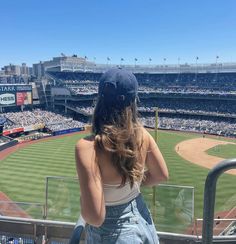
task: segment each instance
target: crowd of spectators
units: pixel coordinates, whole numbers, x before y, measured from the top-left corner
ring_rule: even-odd
[[[191,94],[198,95],[223,95],[229,94],[232,95],[236,95],[236,90],[230,90],[224,91],[226,90],[220,90],[211,88],[191,87],[185,86],[187,87],[178,86],[158,87],[144,85],[140,85],[142,86],[139,86],[139,93],[140,95],[151,94],[149,93],[156,94],[176,94],[183,95],[181,94],[188,95],[193,95]]]
[[[159,111],[174,112],[179,113],[202,114],[208,115],[223,116],[236,116],[236,101],[228,100],[204,99],[183,99],[177,98],[171,99],[166,98],[164,99],[155,98],[151,99],[141,99],[139,106],[139,111],[144,112],[154,112],[157,107]]]
[[[14,112],[2,113],[3,117],[7,118],[7,123],[4,124],[4,130],[16,128],[23,127],[40,124],[44,124],[46,128],[48,128],[53,131],[58,130],[62,130],[70,128],[78,128],[83,126],[84,125],[82,122],[76,121],[72,119],[61,114],[55,113],[56,112],[47,111],[39,109],[35,109],[31,111]]]
[[[193,116],[190,118],[170,117],[166,116],[164,117],[159,117],[158,120],[158,128],[163,129],[174,130],[185,131],[198,132],[202,133],[219,135],[226,136],[231,136],[235,137],[236,135],[236,126],[235,122],[225,121],[218,121],[214,119],[209,117],[204,119],[199,119],[199,117],[195,117]],[[143,125],[151,128],[155,128],[155,118],[154,116],[150,116],[148,117],[141,117],[140,120],[143,124]]]
[[[94,108],[95,107],[85,106],[76,106],[76,110],[79,112],[81,112],[90,116],[91,115],[93,114]]]
[[[175,86],[163,87],[153,87],[149,86],[141,85],[138,91],[141,96],[143,95],[150,94],[176,94],[183,95],[181,94],[189,95],[193,95],[191,94],[198,95],[227,95],[236,96],[236,89],[235,91],[231,90],[229,91],[223,90],[219,90],[207,88],[191,87],[179,87]],[[77,95],[84,94],[82,95],[91,94],[97,94],[98,90],[98,84],[94,83],[84,84],[86,83],[79,83],[75,84],[70,84],[65,86],[70,90],[73,95]]]
[[[192,70],[192,73],[164,73],[135,73],[139,83],[139,93],[174,93],[197,94],[229,94],[236,95],[236,73],[220,73],[218,70],[214,73],[201,73],[196,70]],[[93,93],[97,91],[97,85],[101,74],[97,73],[56,72],[52,72],[52,76],[62,85],[66,86],[70,89],[74,88],[73,89],[74,94],[80,94],[82,88],[82,91],[82,92]],[[83,88],[84,84],[86,88]]]
[[[230,136],[236,136],[236,128],[235,124],[236,120],[236,101],[232,100],[202,99],[194,99],[188,98],[184,99],[178,98],[152,98],[148,99],[141,99],[138,108],[141,118],[145,126],[154,127],[155,125],[154,111],[158,108],[158,112],[161,114],[158,128],[176,130],[182,130],[213,134]],[[94,109],[93,103],[88,101],[79,102],[71,101],[70,106],[74,107],[79,112],[91,116]],[[235,123],[231,121],[235,119]]]
[[[67,121],[60,121],[57,123],[51,124],[47,124],[46,127],[51,131],[58,131],[70,129],[75,128],[79,128],[84,126],[85,124],[82,122],[70,119],[65,120]]]
[[[161,100],[156,104],[157,101],[151,100],[142,101],[138,109],[140,113],[140,119],[145,126],[150,127],[155,127],[155,119],[154,112],[157,107],[160,114],[159,119],[159,128],[164,129],[187,131],[229,136],[236,136],[236,104],[232,104],[228,101],[223,102],[218,100],[194,101],[190,99],[187,101],[178,100],[174,99],[173,101],[169,100]],[[84,104],[78,106],[79,103],[75,102],[69,105],[74,107],[79,112],[91,116],[94,110],[94,106]],[[200,118],[199,115],[203,115]]]
[[[74,85],[67,85],[67,87],[71,92],[73,95],[77,95],[81,94],[83,95],[96,94],[98,91],[98,85],[96,84],[86,84],[82,83],[84,84],[77,84],[76,86]]]
[[[181,94],[189,95],[193,95],[191,94],[198,95],[227,95],[236,96],[236,90],[231,90],[219,88],[220,89],[210,87],[206,88],[207,87],[191,86],[178,86],[171,84],[164,86],[159,86],[158,82],[157,84],[150,82],[150,84],[144,84],[144,85],[141,83],[138,91],[141,96],[143,95],[150,94],[176,94],[183,95]],[[70,90],[73,95],[77,95],[82,94],[84,95],[89,94],[97,94],[98,90],[98,83],[96,82],[90,81],[86,83],[87,82],[78,82],[70,83],[66,80],[64,84],[64,86]]]
[[[236,117],[236,101],[228,100],[204,99],[206,100],[200,99],[184,99],[176,98],[172,99],[162,98],[155,98],[151,99],[141,99],[138,105],[138,111],[143,113],[144,112],[155,112],[157,108],[159,112],[183,114],[197,114],[217,116],[226,117]],[[66,104],[74,108],[78,111],[85,114],[90,115],[94,112],[94,105],[90,102],[76,102],[72,101]]]
[[[222,73],[218,72],[212,73],[200,73],[196,70],[191,73],[158,73],[154,74],[148,73],[139,73],[135,74],[139,83],[139,92],[140,98],[139,111],[146,126],[153,126],[153,117],[150,117],[156,108],[166,116],[160,118],[160,128],[169,129],[186,130],[228,135],[234,133],[235,129],[234,124],[227,120],[229,117],[236,118],[236,100],[230,98],[236,97],[236,73]],[[63,72],[55,72],[51,74],[55,79],[57,84],[67,88],[81,100],[76,102],[74,97],[71,101],[67,97],[67,105],[72,107],[82,114],[90,116],[93,112],[94,108],[92,102],[98,91],[98,83],[101,73]],[[69,118],[62,115],[47,111],[37,110],[21,112],[21,114],[11,113],[7,115],[9,119],[4,129],[16,127],[16,125],[21,127],[38,123],[44,123],[50,130],[59,130],[74,127],[80,127],[84,125],[78,122],[74,122]],[[221,121],[213,120],[216,118],[226,118]],[[219,95],[220,99],[217,100],[213,95]],[[209,95],[209,99],[206,99],[205,95]],[[189,114],[188,118],[183,116]],[[83,102],[82,97],[86,97]],[[173,117],[168,117],[170,113]],[[195,95],[200,97],[194,97]]]

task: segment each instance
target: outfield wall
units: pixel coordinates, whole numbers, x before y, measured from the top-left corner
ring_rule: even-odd
[[[62,135],[76,132],[83,131],[86,129],[83,127],[79,127],[81,128],[75,128],[63,130],[53,132],[53,136]]]
[[[18,141],[17,140],[13,140],[11,141],[6,143],[0,146],[0,151],[2,151],[13,146],[17,145],[18,143]]]

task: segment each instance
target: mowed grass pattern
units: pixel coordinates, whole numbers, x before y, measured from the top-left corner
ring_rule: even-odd
[[[0,163],[0,170],[1,174],[0,181],[0,189],[10,197],[13,201],[34,202],[45,203],[45,176],[56,176],[75,177],[76,175],[74,155],[74,150],[76,141],[83,136],[76,134],[60,138],[53,138],[49,140],[30,145],[13,153]]]
[[[85,135],[76,134],[72,134],[61,138],[53,138],[47,141],[43,141],[33,144],[14,153],[9,156],[0,163],[0,170],[1,174],[0,181],[0,190],[9,196],[14,201],[45,203],[45,176],[55,176],[76,177],[76,173],[74,155],[74,150],[76,141]],[[204,185],[208,170],[202,167],[193,164],[180,157],[174,150],[175,145],[181,141],[201,136],[194,134],[169,132],[167,131],[158,131],[158,144],[163,154],[168,166],[170,177],[168,184],[192,186],[195,188],[195,217],[201,217],[203,209],[203,197]],[[236,196],[234,186],[236,182],[236,176],[226,174],[220,178],[220,183],[217,188],[217,192],[216,211],[220,211],[225,209],[227,203],[227,207],[231,207],[235,202],[231,199]],[[152,188],[143,188],[142,191],[151,206],[152,200]],[[159,195],[157,199],[163,197]]]

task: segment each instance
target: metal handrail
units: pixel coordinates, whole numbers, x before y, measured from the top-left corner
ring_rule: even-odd
[[[213,168],[209,172],[205,182],[204,197],[203,219],[202,236],[202,244],[212,244],[213,236],[213,224],[214,214],[215,200],[216,186],[217,180],[220,175],[226,171],[231,169],[236,168],[236,158],[232,159],[228,159],[223,161],[218,164]]]
[[[17,218],[13,217],[0,216],[0,237],[3,233],[3,235],[23,237],[30,237],[35,240],[40,241],[43,236],[47,239],[51,240],[56,239],[62,239],[61,243],[69,243],[69,237],[70,239],[70,244],[77,244],[79,243],[78,239],[81,237],[81,240],[84,240],[84,236],[82,232],[78,228],[76,231],[76,236],[71,235],[75,226],[75,222],[66,222],[36,219]],[[202,238],[195,235],[178,234],[176,233],[162,232],[158,231],[157,233],[160,239],[163,243],[194,244],[201,243]],[[214,241],[218,243],[235,243],[236,237],[234,236],[214,236]],[[35,242],[38,243],[43,243],[41,242]]]
[[[215,198],[216,186],[217,180],[220,175],[226,171],[231,169],[236,168],[236,158],[232,159],[228,159],[221,162],[209,171],[208,175],[205,182],[204,199],[203,219],[202,236],[202,244],[212,244],[213,236],[213,226],[214,216]],[[77,237],[77,241],[79,240],[81,236],[84,229],[84,225],[82,224],[78,224],[74,230],[70,244],[74,244],[77,242],[73,242],[73,235]],[[216,239],[220,239],[226,237],[218,237]]]

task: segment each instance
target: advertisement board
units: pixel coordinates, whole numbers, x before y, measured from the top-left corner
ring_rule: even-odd
[[[4,107],[5,106],[14,106],[27,105],[32,104],[32,85],[10,84],[0,84],[0,106]]]
[[[8,130],[3,131],[3,135],[6,135],[4,136],[16,133],[23,132],[24,130],[24,128],[22,127],[18,128],[15,128]]]
[[[15,104],[16,100],[15,102],[15,94],[11,93],[7,93],[3,94],[0,94],[0,104],[3,105],[11,105]]]
[[[82,131],[84,131],[84,127],[79,127],[80,128],[65,129],[67,130],[54,131],[53,134],[54,136],[66,134],[71,133]]]
[[[22,105],[27,105],[32,104],[32,93],[30,92],[17,92],[16,95],[16,102],[17,106]]]

